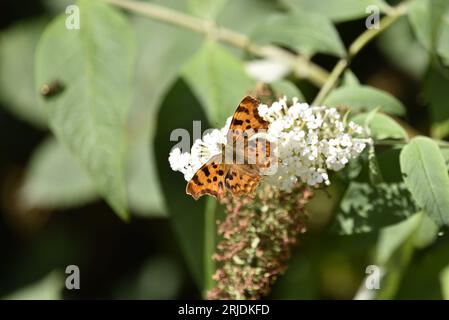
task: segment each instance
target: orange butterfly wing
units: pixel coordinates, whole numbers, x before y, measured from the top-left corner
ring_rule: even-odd
[[[269,168],[275,156],[271,154],[272,150],[271,147],[273,143],[265,138],[261,137],[256,137],[258,138],[252,137],[254,138],[249,139],[248,143],[247,150],[248,163],[254,164],[259,168]]]
[[[244,139],[246,140],[256,133],[268,129],[268,122],[261,117],[258,112],[259,101],[247,95],[240,103],[235,112],[233,116],[227,136],[228,143],[235,141],[239,139]]]
[[[231,164],[221,163],[223,156],[219,155],[215,156],[200,168],[186,186],[186,193],[192,195],[196,200],[204,194],[210,194],[221,200],[225,195],[228,188],[234,195],[251,194],[257,186],[260,180],[260,175],[258,171],[258,167],[266,167],[269,165],[270,147],[270,142],[263,138],[249,139],[255,134],[268,130],[268,122],[264,120],[259,115],[258,111],[259,101],[247,95],[240,103],[233,116],[227,136],[228,145],[231,145],[234,151],[238,142],[242,142],[244,156],[245,164]],[[248,160],[254,160],[254,163],[248,163]]]
[[[186,193],[189,194],[196,200],[203,195],[208,194],[212,195],[219,199],[222,199],[226,193],[225,182],[225,178],[229,170],[229,165],[221,163],[221,155],[216,155],[199,169],[188,183],[186,189]]]
[[[261,117],[258,112],[259,101],[247,95],[240,103],[233,116],[227,137],[228,143],[232,143],[234,148],[242,148],[237,154],[242,153],[246,164],[255,164],[259,167],[265,168],[269,166],[270,162],[271,150],[270,143],[267,139],[258,136],[254,137],[255,134],[260,133],[265,133],[268,129],[268,122]]]
[[[238,196],[244,194],[252,194],[258,184],[260,180],[260,176],[257,169],[253,166],[249,165],[232,165],[229,170],[226,176],[225,181],[225,185],[234,195]]]

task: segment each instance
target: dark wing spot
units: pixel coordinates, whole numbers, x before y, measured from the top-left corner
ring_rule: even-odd
[[[261,117],[257,114],[254,115],[254,116],[258,122],[262,125],[263,128],[267,128],[268,126],[268,122],[266,121]]]
[[[212,182],[211,179],[207,179],[207,182],[210,183]]]
[[[218,180],[216,176],[214,178],[213,176],[213,181],[216,182]]]
[[[251,122],[249,121],[251,120],[247,119],[244,121],[249,124]]]
[[[219,170],[218,173],[220,176],[223,176],[224,173],[223,170]]]
[[[246,113],[244,114],[249,114],[249,110],[245,107],[244,106],[240,106],[237,110],[239,112]]]
[[[200,182],[198,177],[196,174],[192,179],[192,180],[196,185],[201,186],[204,184]]]
[[[210,175],[209,169],[207,167],[203,167],[202,170],[207,177]]]
[[[234,125],[238,125],[239,126],[243,124],[243,121],[242,120],[234,119],[233,123]]]
[[[249,129],[251,129],[251,125],[247,125],[246,127],[247,131]]]

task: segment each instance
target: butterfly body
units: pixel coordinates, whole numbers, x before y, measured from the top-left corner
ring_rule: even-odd
[[[268,140],[264,139],[252,139],[258,133],[266,131],[268,127],[268,123],[259,116],[258,111],[259,101],[249,96],[242,100],[234,114],[227,136],[227,144],[223,145],[221,153],[214,156],[197,171],[193,177],[188,183],[186,189],[186,193],[197,199],[203,195],[209,194],[221,200],[229,190],[235,196],[246,194],[251,194],[257,186],[261,178],[259,169],[268,167],[270,163],[270,153],[271,149]]]

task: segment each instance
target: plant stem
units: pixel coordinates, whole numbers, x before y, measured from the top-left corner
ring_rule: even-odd
[[[408,142],[404,140],[376,140],[378,141],[374,141],[374,145],[377,146],[403,146],[407,144]]]
[[[206,204],[205,216],[205,220],[204,222],[205,226],[204,243],[204,257],[203,255],[204,263],[204,289],[203,296],[206,300],[208,291],[214,286],[213,274],[214,275],[216,267],[213,259],[213,255],[215,250],[216,241],[216,215],[217,203],[216,199],[212,197],[208,197]]]
[[[407,6],[403,3],[389,10],[388,15],[381,19],[379,29],[368,29],[356,38],[350,46],[346,57],[342,58],[336,65],[325,83],[320,90],[313,103],[315,105],[321,104],[337,83],[340,77],[349,65],[352,60],[369,42],[395,22],[407,12]]]
[[[156,4],[131,0],[101,0],[112,5],[149,17],[153,19],[200,33],[241,49],[245,50],[258,57],[273,59],[284,62],[290,66],[297,77],[309,79],[312,83],[320,87],[326,83],[328,75],[327,71],[303,56],[294,54],[279,47],[267,45],[268,46],[260,46],[250,42],[247,36],[230,29],[217,26],[213,21],[200,19]]]
[[[402,146],[406,145],[409,141],[403,140],[390,140],[386,139],[384,140],[380,140],[374,141],[374,145],[377,146]],[[440,141],[441,142],[436,142],[439,147],[442,148],[449,148],[449,144],[448,142]]]
[[[322,103],[326,97],[336,84],[340,77],[349,65],[349,61],[345,58],[341,58],[334,68],[331,73],[326,82],[321,88],[317,96],[313,102],[312,105],[318,105]]]

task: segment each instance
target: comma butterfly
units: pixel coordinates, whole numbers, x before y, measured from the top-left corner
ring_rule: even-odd
[[[186,189],[186,193],[191,195],[196,200],[203,195],[208,194],[216,197],[221,200],[226,194],[228,190],[235,196],[252,194],[261,179],[260,169],[264,169],[269,167],[271,162],[270,147],[270,142],[266,139],[259,136],[268,130],[268,122],[261,118],[258,113],[259,101],[247,95],[240,103],[233,116],[227,135],[227,144],[223,146],[221,154],[215,155],[197,171],[193,177],[188,183]]]

